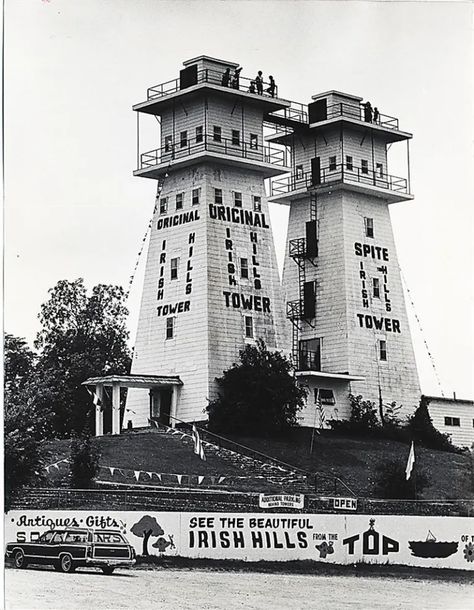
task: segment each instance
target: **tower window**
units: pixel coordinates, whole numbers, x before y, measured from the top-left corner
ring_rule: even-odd
[[[240,131],[238,130],[232,130],[232,145],[236,145],[239,146],[240,144]]]
[[[253,338],[254,335],[253,330],[253,318],[250,316],[246,316],[245,319],[245,337],[248,338]]]
[[[192,205],[198,205],[200,202],[200,188],[197,188],[192,190]]]
[[[384,176],[383,164],[381,163],[376,163],[376,172],[378,177],[383,178]]]
[[[261,197],[259,196],[253,196],[253,205],[254,211],[259,212],[261,212],[262,207],[261,206]]]
[[[164,197],[160,199],[160,214],[166,214],[168,210],[168,197]]]
[[[184,195],[183,193],[180,193],[176,194],[176,210],[181,210],[183,207],[183,201]]]
[[[241,258],[240,261],[241,273],[241,277],[247,279],[248,279],[249,275],[248,263],[248,259],[246,258]]]
[[[297,165],[295,169],[296,173],[296,179],[298,180],[303,178],[303,165]]]
[[[368,161],[366,160],[361,160],[361,173],[364,174],[368,174]]]
[[[353,171],[353,157],[351,156],[346,156],[346,169],[349,171]]]
[[[373,218],[365,217],[364,219],[365,229],[365,233],[366,237],[374,238],[374,229]]]
[[[459,427],[460,425],[460,418],[456,417],[451,417],[447,416],[444,418],[444,422],[446,426],[454,426]]]
[[[165,152],[170,152],[172,147],[172,137],[171,135],[169,136],[165,136],[164,142],[164,146]]]
[[[335,171],[337,167],[336,158],[336,156],[332,156],[330,157],[329,158],[329,171]]]
[[[258,135],[256,134],[250,134],[250,148],[253,149],[257,150],[258,148]]]
[[[215,188],[214,191],[214,196],[215,204],[217,205],[221,205],[223,204],[222,189]]]
[[[373,297],[376,298],[380,298],[380,282],[379,278],[373,278]]]
[[[219,142],[223,141],[222,140],[222,128],[218,126],[214,126],[213,129],[213,137],[214,141]]]
[[[241,208],[242,206],[242,194],[243,193],[234,191],[234,206],[237,207]]]
[[[195,131],[196,135],[195,140],[196,138],[196,143],[199,143],[203,141],[203,127],[201,126],[197,126]]]
[[[170,276],[171,280],[179,279],[178,278],[178,274],[179,258],[172,258],[171,261],[171,272]]]
[[[384,340],[379,340],[379,358],[382,362],[387,360],[387,354],[386,341]]]
[[[187,137],[187,131],[182,131],[180,134],[180,146],[181,148],[186,147],[188,142]]]
[[[175,319],[174,317],[170,317],[166,319],[166,339],[173,339],[174,337],[174,333],[175,327],[174,329],[175,323]]]

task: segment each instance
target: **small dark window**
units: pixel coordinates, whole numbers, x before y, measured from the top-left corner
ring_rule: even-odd
[[[214,141],[219,142],[223,141],[222,140],[222,131],[221,127],[217,126],[214,126],[213,129],[213,137]]]
[[[303,178],[303,165],[297,165],[295,169],[296,171],[296,179],[298,180]]]
[[[201,126],[197,126],[196,129],[196,143],[199,143],[203,141],[203,127]]]
[[[368,174],[368,161],[366,160],[361,160],[361,173],[364,174]]]
[[[192,190],[192,205],[198,205],[200,202],[200,188],[197,188]]]
[[[168,209],[168,197],[164,197],[160,199],[160,214],[166,214]]]
[[[382,178],[384,177],[383,164],[381,163],[376,163],[376,172],[378,177]]]
[[[329,158],[329,171],[335,171],[337,167],[336,158],[336,156],[332,156],[330,157]]]
[[[245,337],[248,338],[253,338],[253,320],[251,316],[246,316],[245,319]]]
[[[366,237],[374,238],[374,229],[373,218],[369,218],[367,217],[365,218],[364,219],[365,229],[365,233]]]
[[[183,201],[184,195],[183,193],[180,193],[176,194],[176,210],[181,210],[183,207]]]
[[[237,207],[241,208],[242,206],[242,194],[243,193],[234,191],[234,206]]]
[[[351,156],[346,156],[346,169],[349,171],[353,171],[353,157]]]
[[[460,418],[456,417],[450,417],[448,416],[444,418],[445,424],[447,426],[453,426],[460,427]]]
[[[261,197],[259,196],[253,196],[253,205],[254,211],[259,212],[261,212],[262,207],[261,206]]]
[[[188,142],[187,137],[187,131],[182,131],[180,134],[180,146],[181,148],[186,147]]]
[[[256,134],[250,134],[250,148],[255,150],[258,149],[258,135]]]
[[[179,279],[178,278],[178,274],[179,258],[172,258],[171,261],[171,276],[170,274],[171,280]]]
[[[172,136],[166,136],[164,140],[164,146],[165,152],[170,152],[172,147]]]
[[[382,362],[387,360],[387,352],[386,341],[384,340],[379,340],[379,358]]]
[[[174,317],[170,317],[166,319],[166,339],[170,339],[174,338],[174,325],[175,319]]]
[[[379,278],[373,278],[373,297],[376,298],[380,298],[380,282]]]
[[[248,279],[249,275],[248,260],[247,258],[241,258],[240,261],[241,273],[241,277],[245,279]]]
[[[215,188],[214,191],[214,196],[215,204],[218,205],[222,205],[223,203],[222,189]]]
[[[317,403],[319,398],[320,403],[326,405],[333,405],[336,403],[333,390],[320,388],[315,388],[314,390],[315,402]]]
[[[240,131],[238,130],[232,130],[232,145],[236,145],[239,146],[240,144]]]

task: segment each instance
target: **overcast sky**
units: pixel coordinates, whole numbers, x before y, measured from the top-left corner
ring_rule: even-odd
[[[445,394],[473,398],[473,114],[473,4],[469,2],[366,2],[266,1],[52,0],[5,0],[5,330],[32,342],[39,328],[37,315],[49,289],[59,280],[83,277],[89,288],[99,282],[127,285],[154,205],[156,182],[131,176],[136,164],[136,118],[130,106],[146,99],[146,88],[177,77],[184,60],[203,54],[241,63],[244,76],[254,76],[258,69],[275,76],[281,97],[307,103],[315,93],[336,89],[365,97],[383,113],[400,118],[400,128],[415,134],[410,149],[413,202],[395,204],[391,209],[399,259],[424,333],[410,314],[423,393],[441,394],[423,340],[429,344]],[[287,208],[274,205],[271,210],[280,261],[284,252]],[[130,297],[130,332],[135,335],[141,284],[138,276]],[[143,121],[143,141],[156,148],[157,123]],[[395,153],[389,174],[404,175]]]

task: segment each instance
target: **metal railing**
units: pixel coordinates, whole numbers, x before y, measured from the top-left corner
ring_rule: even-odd
[[[379,114],[375,121],[372,113],[372,120],[366,120],[366,116],[364,104],[355,105],[343,103],[338,103],[327,106],[327,119],[329,119],[340,116],[346,117],[391,129],[399,130],[399,123],[397,118],[382,114]]]
[[[232,77],[228,86],[223,85],[222,82],[224,71],[220,71],[209,69],[202,69],[197,71],[197,80],[195,84],[207,83],[241,91],[253,93],[257,96],[256,89],[254,91],[251,84],[255,79],[240,76],[235,84],[232,86]],[[162,97],[176,92],[182,90],[181,86],[180,77],[154,86],[147,89],[147,99],[149,100]],[[272,96],[266,91],[269,87],[270,83],[263,81],[263,95],[269,97],[278,97],[278,86],[275,85],[274,95]]]
[[[359,168],[347,169],[346,165],[340,164],[321,168],[319,177],[314,178],[310,172],[305,172],[271,180],[270,196],[275,196],[292,192],[296,190],[327,185],[333,183],[356,183],[369,186],[373,186],[399,193],[408,194],[408,184],[406,179],[375,170],[371,170],[364,168]]]
[[[286,304],[286,317],[291,320],[300,319],[304,319],[304,304],[303,300],[299,299],[298,300],[288,301]]]
[[[305,258],[307,253],[306,242],[306,238],[296,238],[298,239],[293,239],[289,241],[289,256],[292,258]]]
[[[263,145],[223,138],[217,139],[212,135],[204,134],[200,137],[188,138],[175,144],[167,144],[161,148],[142,153],[140,157],[140,169],[150,168],[160,164],[184,158],[192,154],[207,151],[261,162],[282,167],[288,167],[290,159],[287,149],[276,148],[270,145]]]

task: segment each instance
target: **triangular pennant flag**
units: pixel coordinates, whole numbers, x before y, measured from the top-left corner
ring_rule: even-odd
[[[49,475],[49,472],[50,466],[46,466],[45,469],[48,473]]]
[[[109,467],[110,475],[113,476],[114,474],[115,468],[113,467]]]
[[[186,434],[182,434],[181,437],[181,441],[184,437],[185,438],[188,436]]]
[[[179,474],[175,475],[177,476],[178,483],[181,484],[182,479],[183,475]]]
[[[201,484],[204,479],[204,476],[198,476],[198,484]]]
[[[162,475],[158,473],[153,473],[156,475],[160,482],[162,481]]]
[[[58,463],[56,463],[51,466],[55,467],[59,472],[60,469]]]
[[[152,479],[153,473],[151,472],[146,472],[146,474],[150,477],[148,478]]]
[[[134,475],[136,480],[138,481],[139,480],[140,472],[141,471],[134,471]]]
[[[225,477],[219,477],[218,484],[219,484],[225,480]]]
[[[406,467],[406,480],[409,480],[415,461],[414,442],[412,441],[410,450]]]

